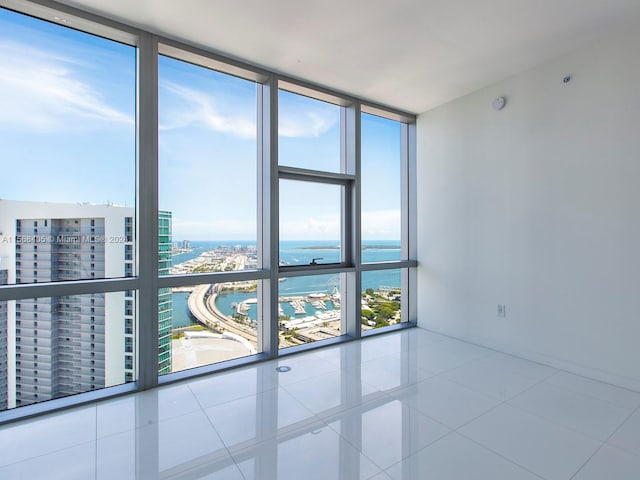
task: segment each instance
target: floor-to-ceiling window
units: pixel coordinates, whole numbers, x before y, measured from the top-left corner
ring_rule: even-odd
[[[273,357],[414,322],[413,294],[414,251],[413,232],[413,117],[128,27],[97,19],[70,8],[60,12],[24,2],[24,13],[0,9],[0,114],[3,167],[0,188],[0,409],[7,413],[19,407],[108,387],[139,389],[236,364]]]
[[[178,58],[162,55],[158,56],[159,70],[159,209],[172,212],[172,263],[166,274],[178,277],[200,273],[199,281],[191,285],[177,283],[164,289],[172,293],[172,367],[163,373],[174,372],[251,355],[257,353],[257,305],[257,278],[233,281],[233,276],[221,281],[215,273],[257,269],[257,91],[256,82],[217,71],[204,65],[198,65],[179,58],[180,53],[173,52]]]
[[[56,24],[0,8],[0,138],[2,165],[0,180],[0,268],[4,285],[0,350],[0,409],[10,409],[137,380],[137,292],[129,277],[136,277],[136,239],[134,225],[136,206],[136,47],[67,27],[63,17]]]
[[[407,289],[409,270],[405,263],[411,258],[409,227],[410,186],[407,169],[408,163],[409,128],[404,122],[368,113],[361,113],[361,166],[360,170],[361,186],[361,260],[363,269],[361,280],[361,329],[365,331],[409,321]]]

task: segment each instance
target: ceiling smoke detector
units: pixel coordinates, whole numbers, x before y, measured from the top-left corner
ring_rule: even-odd
[[[506,98],[502,96],[499,96],[492,101],[492,106],[494,110],[498,111],[503,109],[506,104]]]

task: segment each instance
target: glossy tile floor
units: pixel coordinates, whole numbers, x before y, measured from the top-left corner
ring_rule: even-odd
[[[0,477],[4,479],[214,479],[247,480],[290,479],[301,480],[368,479],[492,479],[524,480],[535,479],[615,480],[640,479],[640,394],[415,328],[244,368],[0,427]],[[278,364],[292,367],[288,373],[277,373],[275,368]]]

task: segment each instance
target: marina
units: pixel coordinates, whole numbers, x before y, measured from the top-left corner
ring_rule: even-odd
[[[172,320],[176,335],[180,335],[186,330],[205,327],[209,331],[216,334],[230,333],[227,338],[240,338],[253,349],[257,348],[258,316],[257,281],[244,281],[205,285],[197,285],[172,288],[173,297]],[[283,348],[341,335],[341,318],[340,273],[279,278],[278,287],[279,347]],[[233,271],[256,267],[256,246],[248,243],[213,245],[214,242],[191,242],[189,251],[175,252],[172,274]],[[382,285],[390,285],[376,295],[379,300],[363,296],[362,310],[370,312],[362,328],[375,328],[377,320],[371,318],[371,302],[396,301],[390,292],[398,292],[400,281],[400,271],[386,270],[363,275],[363,289],[377,289]],[[289,241],[291,245],[281,249],[281,263],[299,262],[307,256],[318,255],[316,250]],[[397,253],[394,248],[366,250],[367,261],[385,260]],[[215,337],[205,336],[190,339],[193,345],[198,342],[221,341]]]

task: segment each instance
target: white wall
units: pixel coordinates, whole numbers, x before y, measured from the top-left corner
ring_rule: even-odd
[[[640,34],[630,30],[425,113],[418,119],[418,174],[419,322],[420,326],[638,390],[640,390],[640,48]],[[507,107],[498,113],[491,108],[491,100],[500,94],[508,97]],[[506,304],[506,318],[496,317],[497,303]],[[572,74],[573,80],[566,85],[561,81],[565,74]]]

